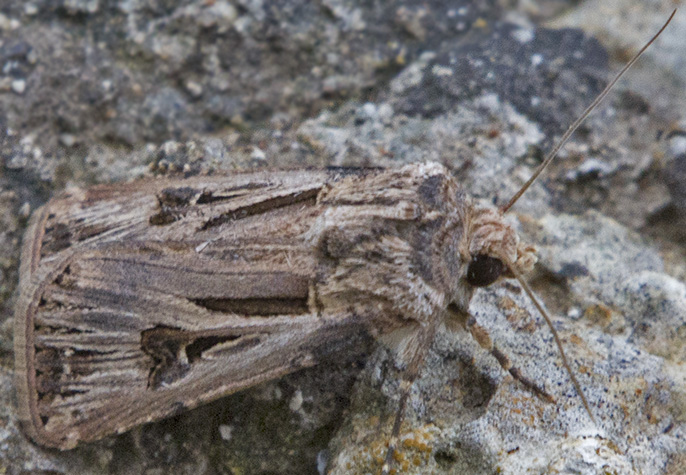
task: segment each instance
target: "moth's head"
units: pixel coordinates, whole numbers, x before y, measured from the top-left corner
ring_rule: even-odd
[[[476,208],[471,216],[468,250],[469,258],[466,279],[469,284],[475,287],[482,287],[490,285],[502,277],[514,277],[510,269],[512,266],[520,275],[530,272],[537,260],[534,248],[521,243],[518,235],[511,225],[504,221],[502,212],[496,209],[484,208]]]

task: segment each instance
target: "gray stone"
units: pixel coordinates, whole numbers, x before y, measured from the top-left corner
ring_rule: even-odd
[[[0,15],[0,107],[0,356],[0,469],[7,473],[50,471],[57,473],[324,473],[377,473],[398,401],[399,372],[386,348],[359,342],[360,353],[340,355],[342,360],[267,383],[183,414],[65,453],[44,450],[28,442],[19,432],[13,407],[11,326],[20,242],[27,214],[65,186],[127,180],[150,174],[190,174],[255,167],[352,165],[391,166],[428,159],[445,163],[477,201],[504,203],[530,175],[554,141],[603,86],[623,55],[579,31],[540,28],[540,20],[575,21],[579,27],[615,21],[656,26],[664,17],[647,6],[593,16],[588,3],[575,6],[560,20],[561,2],[522,2],[519,10],[502,10],[498,2],[360,2],[349,0],[262,2],[107,2],[93,1],[33,2],[35,8],[10,0]],[[399,455],[404,473],[681,473],[686,465],[685,277],[683,148],[673,124],[683,124],[683,61],[679,27],[665,32],[670,47],[666,57],[658,43],[627,77],[630,86],[613,93],[580,130],[542,178],[524,195],[509,216],[526,241],[539,248],[540,263],[529,279],[553,321],[594,412],[596,423],[591,422],[566,374],[549,330],[516,282],[499,284],[476,293],[471,311],[525,375],[544,384],[557,401],[546,404],[523,389],[464,332],[445,329],[437,339],[413,391]],[[613,29],[609,45],[645,41],[655,28],[637,29]],[[24,94],[11,93],[15,80],[26,80]]]

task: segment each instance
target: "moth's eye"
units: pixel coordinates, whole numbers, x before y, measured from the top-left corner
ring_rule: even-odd
[[[474,256],[469,264],[467,272],[467,281],[470,285],[478,287],[488,286],[497,280],[500,275],[507,269],[501,260],[484,254],[479,254]]]

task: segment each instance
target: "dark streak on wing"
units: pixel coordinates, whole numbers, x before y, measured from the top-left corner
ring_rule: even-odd
[[[285,298],[255,298],[233,299],[206,298],[202,299],[193,299],[192,302],[209,310],[238,314],[249,316],[259,316],[282,315],[286,314],[293,315],[300,315],[308,313],[310,311],[307,300],[307,293],[301,297]]]
[[[228,222],[254,215],[277,209],[282,207],[299,203],[314,205],[321,188],[317,188],[294,195],[279,196],[231,211],[212,218],[206,222],[200,229],[204,230],[221,225]]]
[[[255,334],[239,336],[229,334],[225,335],[220,332],[198,331],[189,331],[160,325],[152,329],[142,332],[141,341],[142,350],[153,358],[154,364],[150,371],[148,378],[148,387],[153,390],[180,380],[190,372],[194,363],[203,358],[203,354],[220,345],[225,353],[229,349],[234,354],[239,354],[243,351],[260,343],[260,336]]]

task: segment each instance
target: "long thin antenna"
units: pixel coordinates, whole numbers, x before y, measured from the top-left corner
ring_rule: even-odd
[[[510,200],[507,204],[501,207],[501,211],[504,213],[509,210],[557,155],[560,150],[579,126],[590,114],[606,96],[618,81],[624,74],[639,58],[645,51],[661,34],[672,20],[677,10],[675,9],[662,27],[641,49],[619,72],[609,84],[605,88],[584,111],[581,115],[567,130],[562,137],[548,154],[545,159],[530,178]]]
[[[545,320],[550,329],[560,353],[563,364],[576,390],[582,401],[585,408],[593,422],[595,423],[595,419],[586,398],[578,381],[567,359],[560,339],[547,313],[537,299],[525,280],[517,271],[514,266],[510,264],[508,267],[513,274]]]

